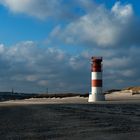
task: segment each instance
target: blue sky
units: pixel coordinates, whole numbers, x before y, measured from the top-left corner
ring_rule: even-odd
[[[0,23],[1,31],[0,33],[1,41],[2,42],[9,45],[16,43],[20,41],[29,40],[39,41],[44,40],[57,24],[64,24],[62,23],[66,21],[60,20],[62,21],[58,20],[52,18],[51,20],[47,18],[42,20],[35,17],[30,16],[27,14],[21,13],[21,14],[17,12],[15,14],[11,12],[8,8],[1,5],[0,8],[0,18],[2,19]],[[122,4],[126,4],[131,3],[134,8],[135,14],[138,15],[140,14],[140,10],[139,6],[140,2],[139,1],[127,0],[121,0]],[[109,0],[111,1],[105,0],[96,0],[94,1],[98,4],[104,4],[109,10],[112,6],[117,1],[115,0]]]
[[[140,74],[139,73],[140,65],[139,67],[140,37],[139,19],[140,15],[140,1],[136,0],[122,0],[118,1],[114,0],[53,0],[21,0],[23,1],[15,0],[0,0],[0,63],[1,67],[0,72],[0,90],[3,91],[14,89],[19,92],[44,92],[48,87],[51,92],[90,92],[90,60],[91,56],[104,56],[104,89],[121,88],[129,86],[138,86],[140,81],[139,78]]]
[[[49,33],[53,29],[55,25],[56,24],[51,21],[41,20],[31,17],[26,16],[28,15],[23,15],[10,13],[8,9],[2,6],[0,8],[0,18],[2,19],[0,24],[1,28],[1,34],[0,32],[1,40],[1,41],[5,43],[6,44],[10,45],[16,43],[20,41],[26,40],[30,40],[39,41],[46,38]]]

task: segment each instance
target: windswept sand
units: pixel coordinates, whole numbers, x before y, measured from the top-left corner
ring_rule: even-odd
[[[140,95],[133,95],[129,92],[117,92],[110,94],[106,95],[106,102],[87,103],[88,98],[77,97],[61,98],[63,99],[57,98],[48,99],[44,98],[34,98],[23,100],[8,101],[0,103],[0,140],[126,140],[139,140],[140,136]]]
[[[58,98],[33,98],[22,100],[13,100],[7,101],[0,103],[0,107],[2,105],[6,105],[10,104],[9,105],[21,104],[25,105],[23,104],[58,104],[75,103],[80,103],[84,104],[88,103],[88,98],[86,97],[82,97],[76,96],[78,97],[74,97]],[[111,103],[115,101],[116,102],[139,102],[140,100],[140,94],[132,95],[132,92],[128,90],[125,91],[117,92],[110,93],[112,94],[107,94],[105,95],[106,101],[104,102],[99,102],[102,103]],[[97,103],[99,103],[98,101]]]
[[[138,94],[132,95],[132,91],[130,90],[125,90],[118,92],[114,92],[110,94],[107,94],[106,96],[106,100],[109,101],[121,101],[134,100],[140,100],[140,94]]]

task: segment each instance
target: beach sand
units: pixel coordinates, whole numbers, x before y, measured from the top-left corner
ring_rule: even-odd
[[[105,96],[107,101],[101,102],[91,103],[87,103],[88,98],[79,97],[61,98],[63,99],[58,98],[48,99],[45,98],[41,99],[30,99],[22,100],[8,101],[0,103],[0,123],[1,121],[0,130],[0,140],[62,140],[122,140],[126,139],[129,140],[139,140],[140,136],[140,95],[133,95],[133,97],[131,93],[124,93],[114,93]]]

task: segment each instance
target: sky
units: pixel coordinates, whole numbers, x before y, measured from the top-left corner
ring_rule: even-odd
[[[118,1],[114,0],[0,0],[0,91],[11,91],[13,87],[15,92],[45,93],[49,89],[49,93],[64,93],[68,92],[79,93],[85,93],[90,92],[91,72],[91,56],[103,56],[103,90],[124,88],[131,86],[139,86],[140,80],[140,32],[140,0],[122,0]]]

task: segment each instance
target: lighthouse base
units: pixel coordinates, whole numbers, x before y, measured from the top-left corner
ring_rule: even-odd
[[[105,101],[105,97],[103,93],[102,92],[102,88],[100,87],[92,87],[92,91],[90,95],[89,93],[89,97],[88,102],[92,102],[101,101]]]
[[[88,100],[88,102],[92,102],[101,101],[105,101],[105,96],[101,94],[99,94],[93,93],[95,94],[90,94]]]

